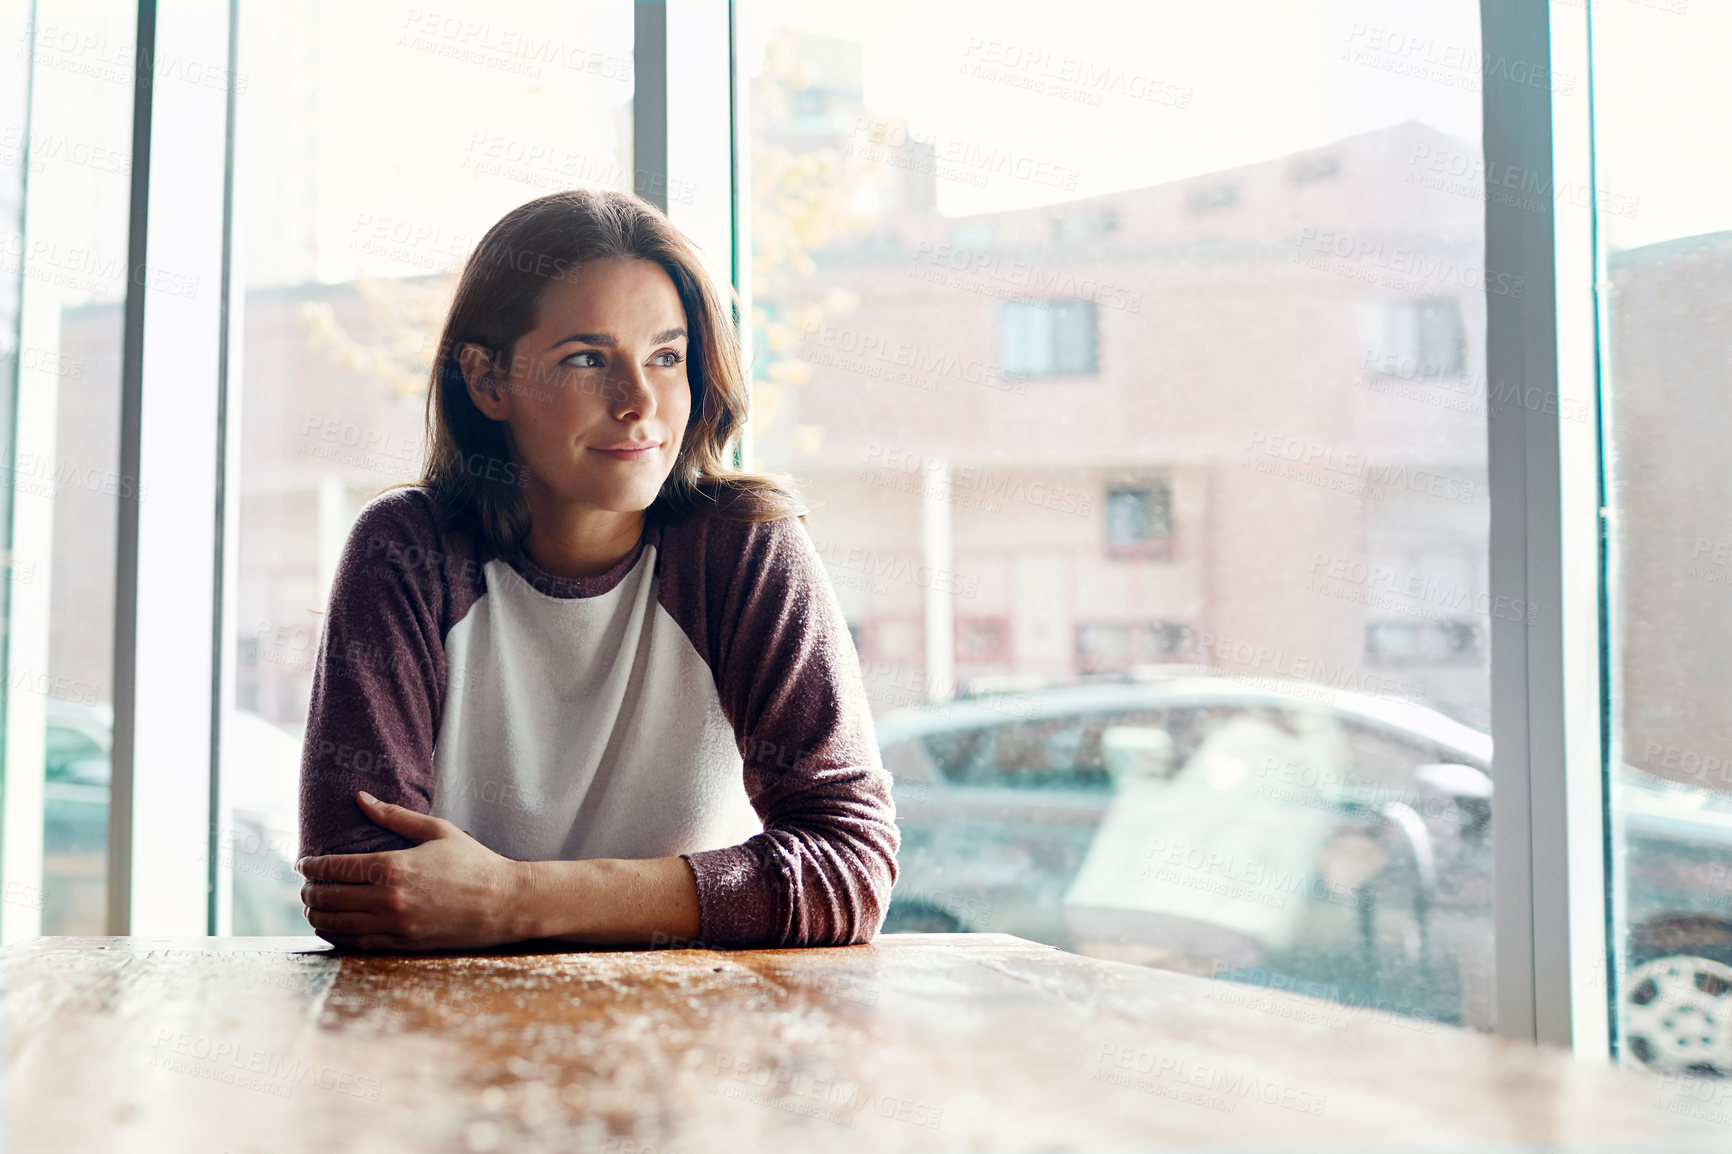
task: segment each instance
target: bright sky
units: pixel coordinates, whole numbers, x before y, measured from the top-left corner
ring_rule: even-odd
[[[1595,72],[1598,181],[1602,191],[1636,199],[1629,215],[1601,217],[1602,234],[1611,247],[1632,247],[1671,238],[1732,229],[1732,85],[1732,3],[1723,0],[1600,0],[1595,5]]]
[[[905,0],[741,0],[743,68],[757,69],[770,31],[783,24],[865,45],[865,100],[873,112],[905,117],[917,136],[1010,150],[1078,172],[1074,197],[1134,188],[1277,156],[1412,118],[1474,141],[1480,137],[1479,26],[1477,0],[998,0],[990,4]],[[1596,0],[1601,189],[1635,203],[1631,212],[1605,221],[1607,240],[1619,248],[1732,227],[1732,151],[1703,144],[1725,139],[1732,110],[1732,3],[1727,0]],[[1097,104],[1029,91],[1005,81],[1084,67],[1191,89],[1188,110],[1104,92]],[[939,183],[940,210],[956,214],[1025,207],[1058,199],[1051,187],[999,179],[980,189],[949,179]],[[1586,0],[1554,0],[1554,19],[1581,19]],[[1589,77],[1567,75],[1558,84],[1584,97]],[[1018,56],[1045,52],[1043,62],[1014,68]],[[971,61],[993,69],[989,79],[965,73]]]
[[[1480,134],[1478,0],[739,0],[741,67],[756,71],[769,33],[782,23],[864,45],[866,102],[872,111],[904,118],[918,135],[985,153],[1000,148],[1076,177],[1072,190],[998,174],[983,187],[941,180],[940,209],[955,214],[1016,208],[1137,187],[1269,158],[1412,118],[1473,140]],[[317,276],[345,280],[360,264],[395,276],[426,270],[413,261],[453,264],[478,231],[508,207],[572,175],[603,178],[616,163],[630,84],[611,72],[630,51],[630,4],[536,0],[455,0],[438,11],[485,24],[489,43],[530,33],[571,51],[599,53],[596,69],[542,68],[536,78],[508,72],[510,52],[487,47],[475,63],[453,56],[451,38],[430,33],[413,42],[419,8],[332,0],[245,0],[242,188],[249,279],[299,279],[305,227],[318,235]],[[1599,185],[1631,211],[1602,218],[1605,239],[1616,248],[1732,228],[1732,151],[1724,147],[1732,104],[1732,0],[1596,0]],[[126,0],[38,0],[38,24],[97,50],[55,51],[36,70],[35,135],[43,154],[32,178],[32,236],[109,259],[124,251],[131,85],[88,76],[89,66],[128,58],[132,20]],[[1055,97],[1017,84],[1069,75],[1077,92]],[[1556,19],[1581,19],[1586,0],[1552,0]],[[8,110],[0,131],[21,140],[20,109]],[[432,240],[374,242],[366,229]],[[545,158],[535,166],[509,159],[527,149]],[[389,252],[355,252],[359,240]]]
[[[1470,140],[1479,137],[1480,106],[1471,68],[1435,66],[1436,78],[1413,78],[1384,70],[1404,60],[1390,45],[1422,44],[1436,59],[1472,63],[1479,55],[1476,0],[1208,0],[999,0],[989,5],[893,0],[871,4],[794,0],[745,0],[744,67],[756,69],[768,34],[780,24],[863,43],[866,61],[865,99],[872,112],[904,116],[918,135],[1015,150],[1078,171],[1075,197],[1139,187],[1277,156],[1415,117]],[[1188,109],[1093,87],[1099,104],[1013,87],[1010,80],[1065,75],[1067,70],[1124,75],[1123,90],[1153,80],[1162,99],[1190,90]],[[997,181],[982,190],[957,181],[940,181],[940,209],[957,214],[1030,206],[1058,199],[1033,182]],[[964,71],[971,64],[984,64],[994,75],[980,78]],[[1354,51],[1371,52],[1375,65],[1353,61]],[[1018,68],[1021,57],[1041,53],[1043,61]]]

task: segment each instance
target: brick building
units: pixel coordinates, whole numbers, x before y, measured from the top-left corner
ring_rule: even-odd
[[[810,522],[830,565],[880,706],[910,702],[949,678],[1066,677],[1153,661],[1205,662],[1238,674],[1294,676],[1427,702],[1485,724],[1489,614],[1522,611],[1486,598],[1484,291],[1521,293],[1520,282],[1484,268],[1476,146],[1411,122],[1288,157],[1161,186],[1001,214],[951,219],[915,207],[887,213],[863,237],[818,253],[816,272],[784,279],[755,302],[770,315],[766,338],[810,368],[781,398],[774,423],[757,430],[760,462],[798,476],[818,506]]]

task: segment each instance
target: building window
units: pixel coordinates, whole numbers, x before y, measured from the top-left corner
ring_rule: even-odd
[[[1170,556],[1174,537],[1172,489],[1169,483],[1152,482],[1133,486],[1108,488],[1105,499],[1106,551],[1111,556]]]
[[[1342,168],[1341,158],[1338,154],[1328,153],[1313,153],[1299,155],[1291,161],[1288,168],[1289,181],[1297,185],[1339,176]]]
[[[1186,197],[1186,210],[1193,214],[1201,214],[1233,207],[1240,203],[1240,187],[1235,184],[1219,184],[1193,190]]]
[[[1133,630],[1131,625],[1123,623],[1085,623],[1076,627],[1076,655],[1079,671],[1085,673],[1125,670],[1133,661]]]
[[[1094,376],[1097,372],[1096,308],[1093,301],[1055,299],[1051,300],[1001,302],[999,313],[999,348],[1000,372],[1005,379],[1058,376]]]
[[[1148,635],[1147,647],[1150,654],[1157,657],[1164,657],[1185,652],[1190,648],[1190,629],[1185,625],[1169,622],[1152,624],[1145,627]]]
[[[919,619],[895,618],[880,618],[872,623],[869,632],[872,660],[886,660],[894,662],[913,662],[923,654],[923,630]]]
[[[1454,298],[1377,301],[1364,305],[1361,315],[1365,370],[1376,374],[1411,379],[1453,379],[1464,371],[1466,362],[1465,333],[1460,306]]]
[[[1367,624],[1366,651],[1369,656],[1397,662],[1449,662],[1467,659],[1478,659],[1483,656],[1484,632],[1477,622],[1466,620],[1440,621],[1374,621]]]
[[[958,664],[975,665],[999,665],[1008,663],[1010,656],[1008,620],[1002,617],[986,618],[959,617],[956,622],[955,659]]]
[[[1063,244],[1089,242],[1118,232],[1119,220],[1117,209],[1111,207],[1099,207],[1088,210],[1062,213],[1054,217],[1054,243]]]
[[[995,231],[991,222],[968,222],[955,225],[951,231],[951,244],[954,249],[967,251],[972,253],[991,248],[995,238]]]
[[[1124,672],[1134,665],[1169,661],[1185,649],[1189,631],[1182,624],[1168,622],[1107,622],[1080,622],[1076,628],[1076,657],[1079,673]]]

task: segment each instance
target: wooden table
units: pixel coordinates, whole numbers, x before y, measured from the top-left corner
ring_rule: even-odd
[[[591,1151],[636,1154],[800,1151],[1403,1148],[1516,1150],[1515,1143],[1593,1143],[1568,1150],[1732,1151],[1732,1095],[1578,1064],[1559,1053],[1251,987],[1078,957],[1004,935],[890,935],[867,947],[798,951],[535,952],[521,948],[460,956],[338,955],[316,939],[46,938],[4,950],[9,1122],[13,1152]]]

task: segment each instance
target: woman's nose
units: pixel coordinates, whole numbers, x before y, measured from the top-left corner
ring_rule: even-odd
[[[617,396],[614,405],[615,418],[631,413],[644,416],[654,412],[654,394],[649,385],[645,371],[641,366],[627,365],[616,380]]]

